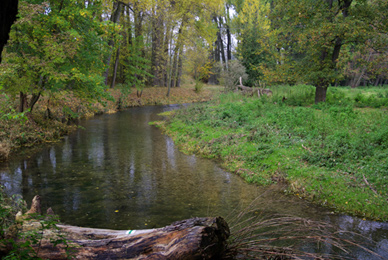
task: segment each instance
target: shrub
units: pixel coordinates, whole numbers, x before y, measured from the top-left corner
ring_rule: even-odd
[[[224,88],[228,91],[233,91],[239,83],[239,79],[241,76],[243,81],[247,79],[248,78],[248,74],[246,74],[246,69],[239,60],[233,60],[229,62],[228,67],[227,69],[223,69],[221,73],[220,83],[226,87]]]

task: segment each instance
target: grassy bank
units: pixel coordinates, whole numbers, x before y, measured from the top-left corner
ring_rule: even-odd
[[[55,141],[76,128],[74,123],[79,119],[103,113],[113,113],[121,109],[132,107],[148,105],[158,105],[201,102],[211,99],[213,93],[219,91],[219,87],[213,86],[204,86],[201,91],[195,91],[194,83],[178,88],[171,89],[170,97],[166,97],[167,89],[154,87],[152,88],[145,88],[141,96],[137,96],[136,89],[129,93],[124,93],[118,89],[113,89],[109,91],[112,99],[98,103],[76,97],[70,93],[63,92],[44,96],[40,98],[32,113],[17,113],[18,97],[12,98],[5,95],[0,95],[0,160],[6,160],[12,153],[25,146],[33,146],[39,143]]]
[[[267,184],[275,182],[288,182],[288,191],[298,196],[332,208],[337,211],[377,220],[388,220],[388,214],[388,118],[386,109],[358,108],[360,104],[355,98],[359,94],[353,95],[350,89],[337,89],[327,95],[329,99],[326,104],[314,105],[309,100],[311,87],[294,87],[294,93],[285,93],[291,89],[274,89],[274,97],[265,99],[249,98],[236,94],[223,95],[211,103],[192,106],[186,109],[178,111],[162,126],[165,130],[183,150],[189,153],[196,153],[210,158],[221,159],[223,166],[229,170],[238,173],[250,183]],[[370,96],[375,94],[364,92],[362,96]],[[280,100],[283,96],[287,98],[284,103]],[[300,100],[300,104],[294,104],[295,100]],[[376,99],[386,99],[376,95]],[[341,97],[336,100],[333,96]],[[344,92],[339,95],[339,90]]]

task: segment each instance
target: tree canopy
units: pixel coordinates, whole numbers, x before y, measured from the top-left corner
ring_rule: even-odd
[[[83,97],[97,99],[106,96],[106,88],[120,84],[128,89],[134,87],[140,91],[145,86],[167,87],[169,96],[170,88],[180,86],[183,74],[211,83],[217,83],[222,72],[230,70],[229,62],[233,59],[240,60],[249,76],[246,83],[250,85],[293,84],[298,83],[313,84],[316,88],[316,102],[325,101],[327,88],[332,85],[347,84],[356,87],[365,81],[381,84],[388,80],[388,45],[387,2],[383,0],[302,0],[298,1],[282,0],[219,0],[215,1],[175,0],[140,1],[136,0],[96,0],[88,1],[66,0],[19,0],[19,18],[13,27],[1,67],[1,83],[7,93],[20,94],[20,111],[33,108],[40,95],[49,92],[69,90]]]

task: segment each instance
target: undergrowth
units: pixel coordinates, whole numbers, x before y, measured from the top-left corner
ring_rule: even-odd
[[[272,98],[249,98],[232,93],[223,95],[212,103],[191,106],[176,112],[165,127],[168,134],[172,135],[177,144],[187,153],[197,153],[206,157],[220,159],[224,167],[239,174],[249,182],[261,184],[267,184],[275,182],[285,182],[289,184],[288,192],[332,208],[337,211],[377,220],[388,220],[387,188],[388,182],[388,123],[387,111],[383,109],[358,109],[357,105],[347,102],[327,103],[306,106],[311,93],[307,90],[299,92],[305,97],[298,106],[292,106],[278,99],[279,95],[275,90]],[[291,102],[292,98],[285,100]]]

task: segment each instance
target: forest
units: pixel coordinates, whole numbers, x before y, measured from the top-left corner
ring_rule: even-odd
[[[200,103],[167,115],[167,120],[151,123],[162,128],[184,152],[218,160],[223,168],[240,176],[247,182],[260,185],[287,184],[285,192],[331,209],[334,213],[343,213],[359,217],[363,220],[387,221],[388,217],[387,189],[388,151],[388,1],[382,0],[155,0],[6,0],[0,6],[0,162],[5,162],[25,147],[36,148],[39,144],[52,142],[77,129],[77,120],[103,113],[113,113],[129,107],[186,103]],[[7,236],[8,228],[13,225],[17,207],[8,207],[11,203],[0,188],[1,238]],[[0,253],[9,252],[0,243]]]
[[[217,1],[76,1],[71,0],[45,1],[30,0],[19,2],[18,18],[11,31],[8,43],[2,55],[1,72],[1,90],[11,96],[19,95],[19,111],[32,110],[41,95],[46,96],[61,91],[71,91],[81,97],[97,100],[108,96],[105,90],[109,88],[135,89],[140,92],[146,86],[166,87],[167,97],[171,88],[180,87],[183,76],[187,75],[195,80],[212,84],[236,84],[236,82],[222,82],[222,73],[236,72],[236,62],[244,68],[237,77],[244,77],[246,86],[259,86],[309,84],[316,87],[315,103],[325,101],[327,88],[331,86],[349,86],[355,88],[361,85],[382,85],[387,83],[387,21],[386,16],[387,4],[384,0],[292,1],[241,0]]]

